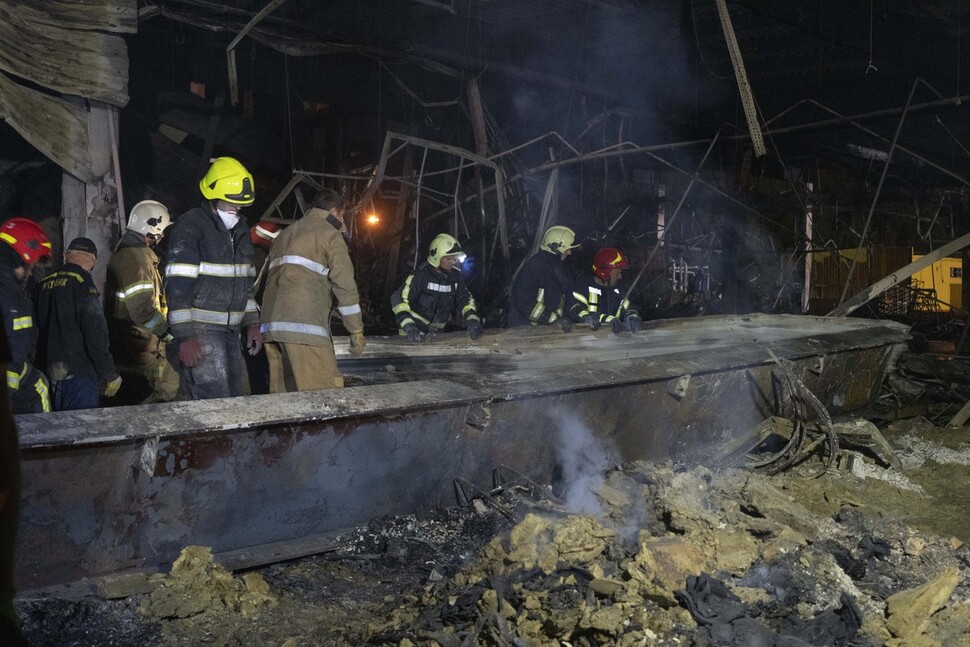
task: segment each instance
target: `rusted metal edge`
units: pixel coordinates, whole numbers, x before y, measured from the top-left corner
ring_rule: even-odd
[[[29,415],[16,416],[22,450],[111,444],[134,439],[166,438],[235,431],[296,423],[327,421],[428,410],[443,406],[550,395],[710,373],[773,363],[765,349],[768,344],[779,357],[795,359],[903,343],[906,326],[892,325],[871,325],[863,329],[761,343],[756,341],[719,346],[715,352],[699,352],[695,349],[642,357],[544,367],[534,370],[510,370],[440,379],[430,379],[309,393],[293,393]]]

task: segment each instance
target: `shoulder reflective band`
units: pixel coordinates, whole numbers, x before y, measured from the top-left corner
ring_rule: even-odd
[[[324,276],[329,275],[329,268],[310,259],[297,255],[285,255],[273,260],[270,264],[269,269],[271,270],[285,264],[292,264],[301,266],[311,271]]]

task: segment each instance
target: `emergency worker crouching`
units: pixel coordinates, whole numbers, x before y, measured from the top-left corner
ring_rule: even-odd
[[[600,250],[594,257],[592,264],[592,275],[582,276],[576,281],[570,311],[570,315],[574,321],[587,323],[594,331],[602,324],[609,324],[616,335],[628,329],[631,333],[637,333],[641,329],[642,320],[635,308],[624,295],[626,291],[619,284],[622,278],[622,270],[630,268],[628,258],[619,249],[608,247]]]
[[[251,355],[259,351],[262,342],[253,290],[253,250],[248,227],[240,217],[240,209],[255,202],[254,178],[241,163],[230,157],[221,157],[214,160],[199,185],[204,200],[201,205],[181,215],[168,230],[169,244],[164,286],[169,308],[168,319],[170,332],[178,343],[178,357],[183,388],[193,400],[243,395],[244,367],[240,347],[240,331],[245,330],[245,346]]]
[[[105,303],[112,349],[119,364],[132,368],[147,382],[148,390],[147,396],[136,393],[138,389],[127,379],[120,398],[125,403],[169,402],[177,398],[179,385],[178,373],[166,357],[166,344],[173,341],[167,321],[168,310],[161,274],[158,269],[159,259],[154,250],[164,236],[164,232],[173,222],[167,207],[156,201],[145,199],[132,207],[126,230],[108,264]]]
[[[3,316],[4,328],[10,351],[10,359],[6,367],[6,377],[9,401],[14,414],[47,412],[51,410],[48,384],[45,377],[32,363],[36,352],[38,332],[35,323],[32,305],[24,290],[24,283],[37,263],[51,257],[52,245],[40,225],[26,218],[13,218],[0,225],[0,283],[0,308]]]
[[[567,298],[572,292],[573,280],[563,263],[572,251],[579,246],[575,242],[575,233],[570,228],[562,226],[552,226],[545,232],[539,251],[530,258],[520,270],[513,283],[509,316],[509,326],[539,325],[558,324],[565,333],[572,330],[572,320],[564,314]]]
[[[267,343],[271,393],[317,390],[342,387],[343,379],[338,370],[333,346],[330,319],[335,300],[344,327],[350,335],[350,352],[355,355],[363,353],[366,342],[357,286],[344,232],[345,203],[342,197],[330,190],[323,190],[315,197],[311,207],[303,217],[280,233],[273,244],[267,263],[267,278],[263,296],[261,320]]]
[[[475,341],[482,337],[483,329],[474,299],[467,287],[460,271],[455,265],[463,261],[465,256],[458,241],[450,235],[443,233],[434,238],[429,248],[429,255],[426,262],[420,265],[416,271],[408,275],[404,283],[391,297],[392,308],[397,320],[400,334],[406,335],[410,341],[420,341],[422,333],[441,332],[450,321],[460,315],[463,319],[470,338]]]

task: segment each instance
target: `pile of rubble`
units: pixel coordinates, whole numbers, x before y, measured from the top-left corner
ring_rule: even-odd
[[[954,501],[952,526],[917,528],[906,524],[947,516],[946,490],[968,490],[970,450],[958,443],[943,447],[944,432],[928,424],[917,434],[901,427],[886,433],[907,474],[860,457],[851,471],[831,471],[813,480],[818,465],[807,465],[773,476],[742,470],[645,463],[615,467],[591,482],[592,495],[580,507],[557,499],[550,490],[531,484],[478,493],[463,507],[377,520],[341,538],[338,548],[321,555],[263,568],[238,579],[211,565],[204,550],[185,553],[171,574],[121,600],[27,601],[20,603],[30,644],[249,645],[370,645],[463,647],[467,645],[828,645],[916,645],[965,644],[970,620],[970,550],[945,528],[964,528],[961,501]],[[935,482],[931,474],[946,469]]]

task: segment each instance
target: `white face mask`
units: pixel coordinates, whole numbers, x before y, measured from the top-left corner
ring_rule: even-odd
[[[216,212],[227,229],[231,230],[239,221],[239,216],[237,212],[225,211],[217,208]]]

